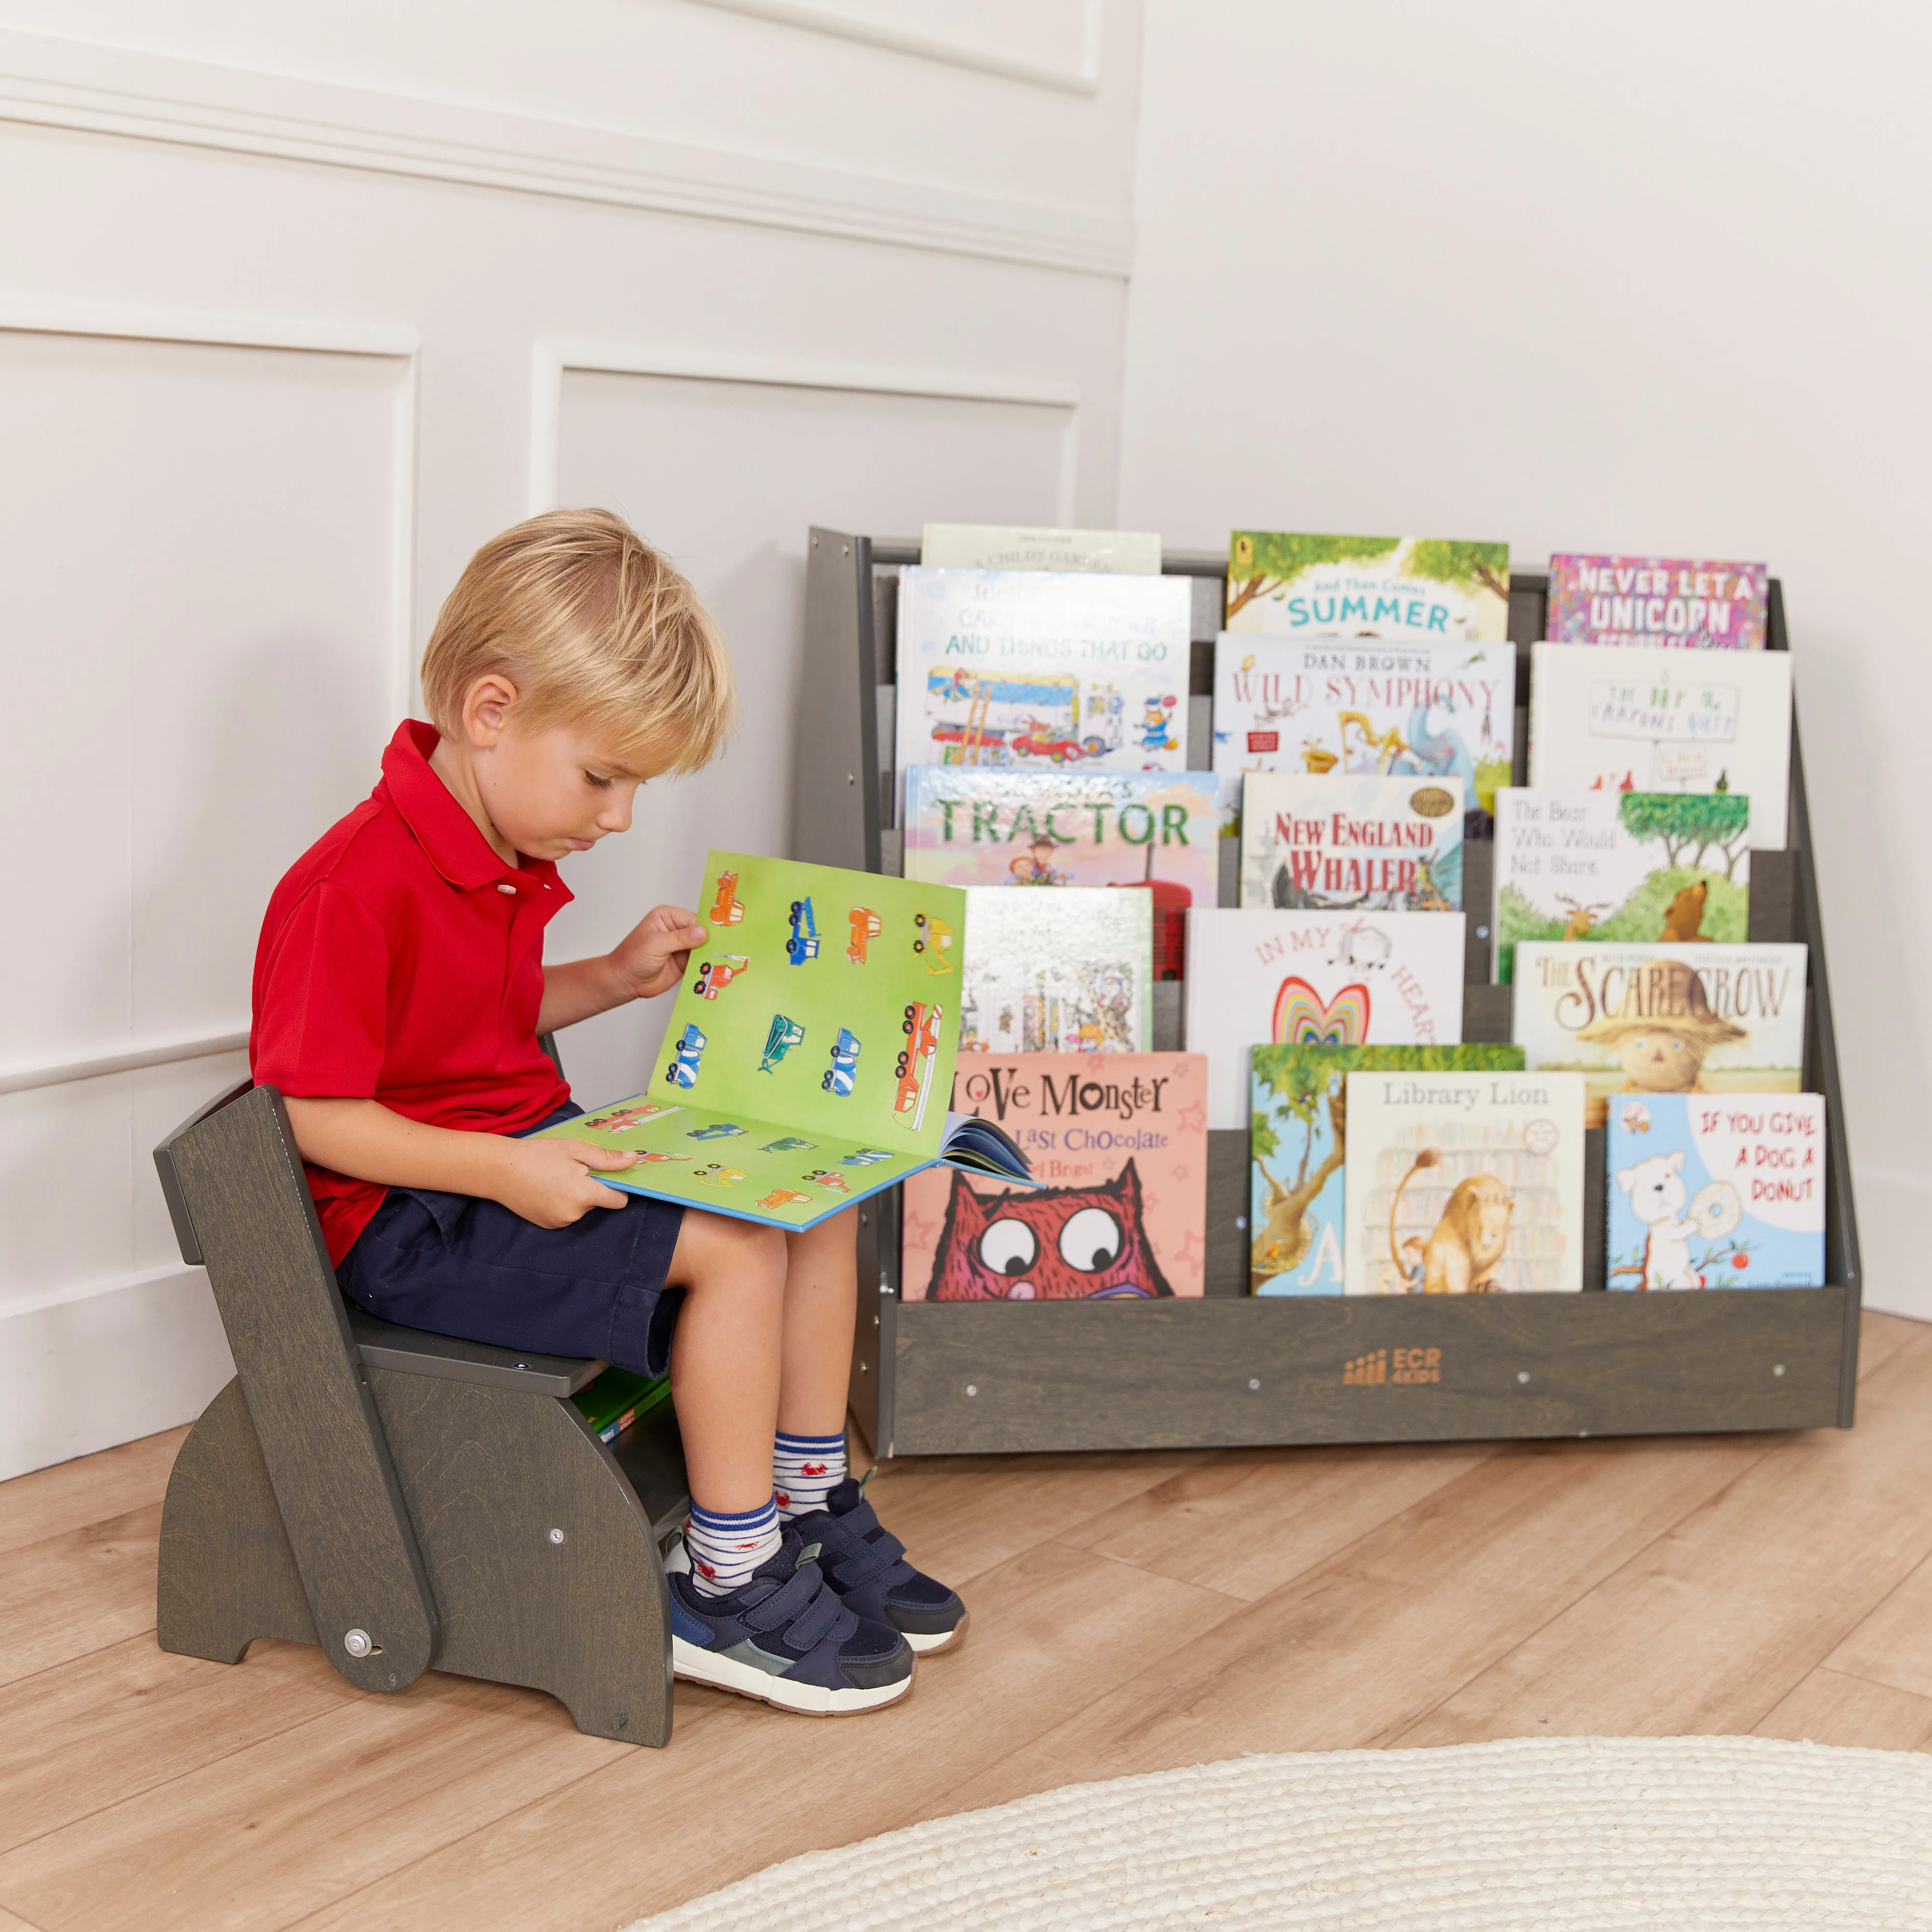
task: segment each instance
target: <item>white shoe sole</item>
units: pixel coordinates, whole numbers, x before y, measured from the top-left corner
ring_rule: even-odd
[[[958,1623],[949,1632],[922,1634],[902,1632],[908,1645],[916,1654],[922,1657],[937,1654],[963,1644],[970,1622],[970,1613],[963,1613]]]
[[[862,1714],[892,1702],[910,1691],[914,1676],[877,1688],[846,1688],[837,1690],[775,1676],[753,1666],[710,1651],[673,1636],[673,1660],[674,1676],[801,1714],[826,1717]]]

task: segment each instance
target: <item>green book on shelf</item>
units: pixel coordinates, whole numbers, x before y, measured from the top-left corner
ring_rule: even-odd
[[[570,1399],[600,1440],[608,1443],[638,1420],[669,1399],[670,1390],[668,1376],[651,1379],[614,1366],[603,1370],[592,1383]]]
[[[800,1231],[927,1167],[944,1163],[1000,1179],[1030,1183],[1026,1156],[990,1121],[948,1112],[958,1028],[967,898],[958,889],[748,855],[711,852],[698,908],[708,938],[693,953],[676,1000],[657,1076],[645,1093],[546,1130],[549,1135],[641,1154],[638,1164],[598,1174],[611,1187]]]

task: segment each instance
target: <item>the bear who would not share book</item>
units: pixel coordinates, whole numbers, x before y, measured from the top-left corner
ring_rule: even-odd
[[[1231,535],[1225,626],[1230,631],[1406,639],[1463,639],[1500,643],[1508,637],[1509,563],[1508,544],[1401,537],[1367,537],[1237,530]]]
[[[1203,1293],[1207,1162],[1204,1060],[1198,1055],[1160,1054],[1109,1056],[1010,1054],[962,1057],[954,1073],[953,1106],[984,1116],[1012,1136],[1028,1155],[1038,1188],[1030,1191],[930,1169],[907,1183],[902,1207],[902,1293],[906,1300],[1011,1300],[1197,1297]]]
[[[708,937],[692,955],[670,1016],[658,1074],[645,1093],[547,1130],[547,1134],[642,1154],[636,1166],[596,1172],[607,1186],[802,1231],[924,1167],[944,1161],[1024,1182],[1024,1156],[991,1124],[948,1112],[957,1034],[966,898],[956,890],[772,859],[712,851],[698,906]]]
[[[1358,1072],[1347,1076],[1346,1290],[1351,1294],[1580,1292],[1582,1286],[1584,1168],[1583,1078],[1576,1073]]]
[[[1614,1291],[1825,1286],[1825,1099],[1814,1094],[1782,1096],[1670,1094],[1619,1096],[1611,1102],[1607,1134],[1608,1287]]]
[[[1766,645],[1768,610],[1768,569],[1762,563],[1558,553],[1550,560],[1545,635],[1549,640],[1604,645],[1761,650]]]
[[[1273,772],[1248,774],[1243,781],[1239,899],[1244,910],[1258,908],[1361,911],[1461,911],[1466,788],[1460,776],[1424,779]]]

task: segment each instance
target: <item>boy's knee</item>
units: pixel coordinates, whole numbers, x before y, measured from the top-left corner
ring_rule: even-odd
[[[671,1279],[704,1292],[726,1292],[736,1295],[779,1297],[783,1292],[788,1258],[785,1235],[780,1229],[758,1223],[700,1213],[688,1213],[680,1238]]]

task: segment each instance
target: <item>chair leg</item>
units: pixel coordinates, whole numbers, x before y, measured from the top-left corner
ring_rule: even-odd
[[[257,1636],[316,1644],[316,1630],[238,1379],[231,1379],[198,1420],[178,1453],[167,1487],[160,1538],[157,1608],[157,1638],[163,1650],[228,1664],[238,1663]]]
[[[664,1745],[672,1728],[668,1596],[650,1525],[630,1484],[568,1402],[448,1379],[370,1368],[368,1377],[435,1600],[442,1638],[435,1669],[541,1689],[560,1699],[583,1732],[641,1744]]]

